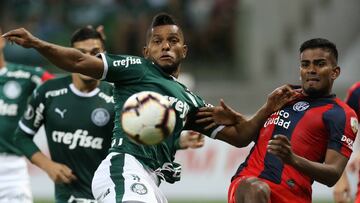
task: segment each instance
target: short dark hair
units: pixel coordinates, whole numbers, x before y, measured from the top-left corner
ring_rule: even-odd
[[[100,39],[102,43],[103,47],[105,43],[105,42],[103,38],[99,32],[95,30],[92,26],[85,26],[87,27],[80,28],[75,31],[72,35],[70,43],[71,43],[71,46],[73,46],[75,42],[82,41],[89,39]]]
[[[338,51],[335,44],[332,42],[326,39],[322,38],[313,38],[315,39],[311,39],[304,42],[302,44],[300,47],[300,53],[307,49],[311,49],[320,48],[324,49],[334,56],[337,64],[338,60]]]
[[[146,36],[146,42],[147,44],[149,40],[151,35],[152,29],[155,27],[165,25],[176,25],[180,30],[182,36],[182,32],[181,29],[179,25],[174,18],[170,15],[166,13],[160,13],[156,15],[153,18],[149,28],[148,28]]]

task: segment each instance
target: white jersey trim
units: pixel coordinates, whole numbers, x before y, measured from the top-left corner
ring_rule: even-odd
[[[214,131],[212,132],[210,137],[214,139],[215,139],[218,132],[222,130],[225,126],[223,125],[218,126],[216,129],[212,130]]]
[[[92,97],[96,95],[100,92],[100,89],[99,88],[95,88],[95,89],[89,92],[85,93],[86,92],[81,92],[81,91],[77,89],[73,83],[72,82],[69,86],[72,92],[76,95],[82,97]]]
[[[26,133],[31,135],[35,135],[36,132],[28,127],[20,121],[19,120],[19,124],[18,122],[20,129],[21,129]]]
[[[7,68],[6,67],[2,67],[0,70],[0,75],[4,75],[7,71]]]
[[[104,53],[100,53],[101,59],[102,57],[103,65],[104,65],[102,77],[101,76],[100,80],[104,80],[106,78],[108,70],[108,65],[105,54]]]

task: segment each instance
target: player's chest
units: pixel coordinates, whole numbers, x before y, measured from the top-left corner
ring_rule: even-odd
[[[323,131],[324,126],[323,121],[323,113],[328,109],[326,108],[317,106],[316,104],[314,105],[306,101],[300,101],[290,105],[286,106],[280,110],[274,113],[268,118],[263,127],[268,130],[272,131],[275,133],[283,133],[281,134],[287,133],[292,134],[298,132],[310,132]]]
[[[46,103],[46,114],[45,123],[51,123],[52,126],[62,127],[68,127],[72,126],[76,127],[83,126],[89,126],[100,127],[108,125],[113,120],[114,114],[114,108],[113,103],[107,103],[103,100],[98,98],[82,98],[71,96],[65,96],[54,98]]]

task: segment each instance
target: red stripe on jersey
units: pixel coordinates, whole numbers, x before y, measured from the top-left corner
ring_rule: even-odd
[[[51,79],[55,77],[54,75],[46,71],[45,71],[41,77],[41,79],[43,82],[47,80]]]

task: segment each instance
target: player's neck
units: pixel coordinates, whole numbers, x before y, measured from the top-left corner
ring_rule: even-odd
[[[172,76],[176,78],[178,78],[180,71],[180,67],[178,67],[175,71],[171,73]]]
[[[92,91],[98,86],[100,81],[96,80],[83,80],[77,77],[74,77],[73,75],[73,83],[75,87],[75,88],[84,93],[87,93]]]
[[[4,55],[1,51],[0,53],[0,69],[5,67],[6,66],[5,57],[4,59]]]

